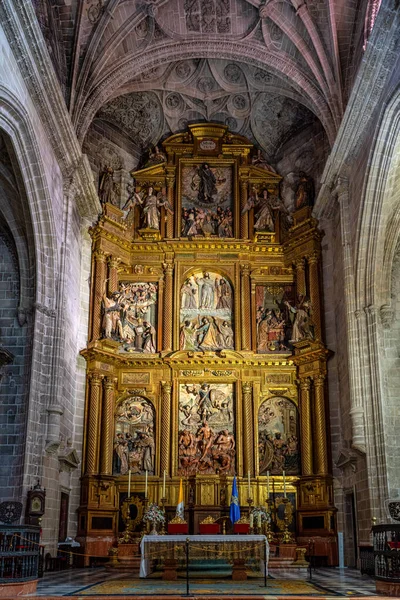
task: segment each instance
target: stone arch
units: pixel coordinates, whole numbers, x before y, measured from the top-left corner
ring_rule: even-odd
[[[261,401],[257,417],[258,426],[259,470],[259,475],[265,475],[268,470],[270,474],[281,475],[283,470],[288,474],[296,475],[300,474],[299,445],[299,417],[298,408],[292,398],[276,396]]]

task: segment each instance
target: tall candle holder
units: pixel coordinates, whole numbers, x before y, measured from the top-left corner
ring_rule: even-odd
[[[165,505],[167,500],[168,499],[164,497],[160,500],[162,507],[162,511],[164,515],[164,521],[162,525],[162,528],[160,532],[160,535],[166,535],[165,522],[166,524],[166,514]]]
[[[284,511],[284,528],[281,543],[286,544],[293,543],[293,537],[289,530],[289,510],[288,512],[289,499],[285,497],[282,500],[285,506]]]
[[[142,537],[147,534],[148,526],[148,522],[144,520],[143,519],[143,524],[141,533],[141,537]],[[143,515],[146,513],[147,507],[149,500],[149,499],[146,495],[145,498],[143,500]]]
[[[248,511],[249,515],[249,525],[250,523],[249,529],[249,533],[252,534],[253,534],[254,530],[254,522],[252,518],[251,511],[252,509],[253,499],[249,497],[247,500],[248,505],[249,507]]]
[[[275,539],[274,532],[273,533],[271,526],[274,507],[273,509],[273,502],[268,497],[265,501],[267,508],[268,513],[270,516],[270,520],[265,522],[265,534],[269,543],[271,544]]]

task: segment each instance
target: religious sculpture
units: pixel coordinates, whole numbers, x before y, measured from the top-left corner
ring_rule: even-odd
[[[268,191],[264,189],[260,198],[257,191],[254,187],[252,192],[242,210],[242,215],[254,208],[258,209],[255,215],[255,220],[254,227],[255,231],[274,231],[275,228],[271,203],[268,196]]]
[[[299,296],[299,300],[296,306],[292,306],[286,299],[285,304],[294,318],[292,332],[292,336],[290,342],[297,342],[306,339],[314,339],[313,326],[311,316],[312,308],[310,300],[304,296]]]
[[[232,324],[232,291],[231,286],[227,279],[215,273],[206,272],[193,275],[185,280],[181,289],[181,301],[180,350],[209,350],[213,351],[227,348],[234,349],[234,334]]]
[[[114,171],[112,167],[105,166],[100,176],[99,181],[99,185],[98,192],[100,201],[102,205],[108,203],[117,206],[118,204],[118,185],[114,181],[113,177]]]
[[[277,287],[262,285],[256,286],[256,314],[257,336],[257,351],[261,353],[275,352],[289,352],[291,348],[290,342],[292,329],[292,325],[290,317],[291,313],[285,302],[287,300],[292,298],[292,289],[290,285],[286,289]]]
[[[252,166],[253,165],[259,167],[271,172],[276,173],[276,170],[266,161],[265,157],[262,153],[261,149],[258,149],[256,155],[254,155],[251,159]]]
[[[154,410],[150,402],[146,399],[139,396],[129,396],[118,405],[116,413],[116,429],[114,445],[114,464],[113,469],[114,473],[123,475],[127,474],[130,469],[133,474],[143,474],[147,471],[149,475],[154,474],[155,456],[155,442],[154,431],[155,417]]]
[[[146,168],[150,166],[166,162],[167,159],[165,153],[159,149],[160,148],[156,145],[153,150],[150,149],[149,153],[149,157],[145,165],[145,169]]]
[[[107,297],[106,292],[107,279],[104,283],[103,300],[103,337],[108,338],[123,337],[123,331],[120,314],[121,312],[121,306],[119,302],[120,298],[120,292],[114,292],[111,294],[111,298]]]
[[[161,191],[156,194],[152,186],[147,187],[147,192],[144,190],[138,193],[131,186],[129,187],[130,195],[122,210],[124,211],[125,216],[125,220],[129,218],[130,213],[135,206],[140,206],[141,210],[141,226],[146,229],[156,230],[160,231],[160,208],[163,207],[172,215],[174,211],[167,198]]]
[[[283,397],[274,397],[262,403],[259,410],[258,419],[259,441],[259,471],[260,475],[264,474],[268,471],[272,474],[281,474],[283,470],[288,474],[299,474],[299,468],[298,416],[296,407],[291,400]]]
[[[295,198],[295,209],[297,210],[306,206],[312,207],[314,203],[315,192],[313,179],[304,172],[299,172],[300,181],[296,189]]]
[[[180,385],[178,454],[179,466],[178,473],[185,476],[191,476],[199,472],[206,474],[219,473],[233,474],[234,470],[235,446],[233,415],[233,389],[231,384],[184,384]]]

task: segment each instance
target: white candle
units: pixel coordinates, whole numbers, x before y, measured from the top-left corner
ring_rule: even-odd
[[[285,471],[283,471],[283,484],[284,498],[286,498],[286,482]]]
[[[128,498],[130,497],[131,493],[131,469],[129,469],[128,474]]]
[[[257,519],[257,525],[260,530],[261,528],[261,515],[259,512]]]
[[[270,482],[269,477],[270,475],[268,470],[267,472],[267,498],[269,501],[269,494]]]
[[[145,496],[147,499],[148,483],[148,472],[146,469],[145,474]]]
[[[248,498],[251,498],[251,488],[250,475],[250,471],[248,471]]]
[[[252,528],[253,528],[253,513],[250,513],[249,523],[249,527]]]
[[[166,495],[166,472],[164,469],[163,480],[163,492],[162,497],[164,498],[166,497],[165,493]]]

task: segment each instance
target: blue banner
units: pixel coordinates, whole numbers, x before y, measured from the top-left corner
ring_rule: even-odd
[[[240,509],[238,493],[237,487],[236,476],[235,474],[232,486],[232,490],[230,508],[230,520],[234,523],[240,519]]]

